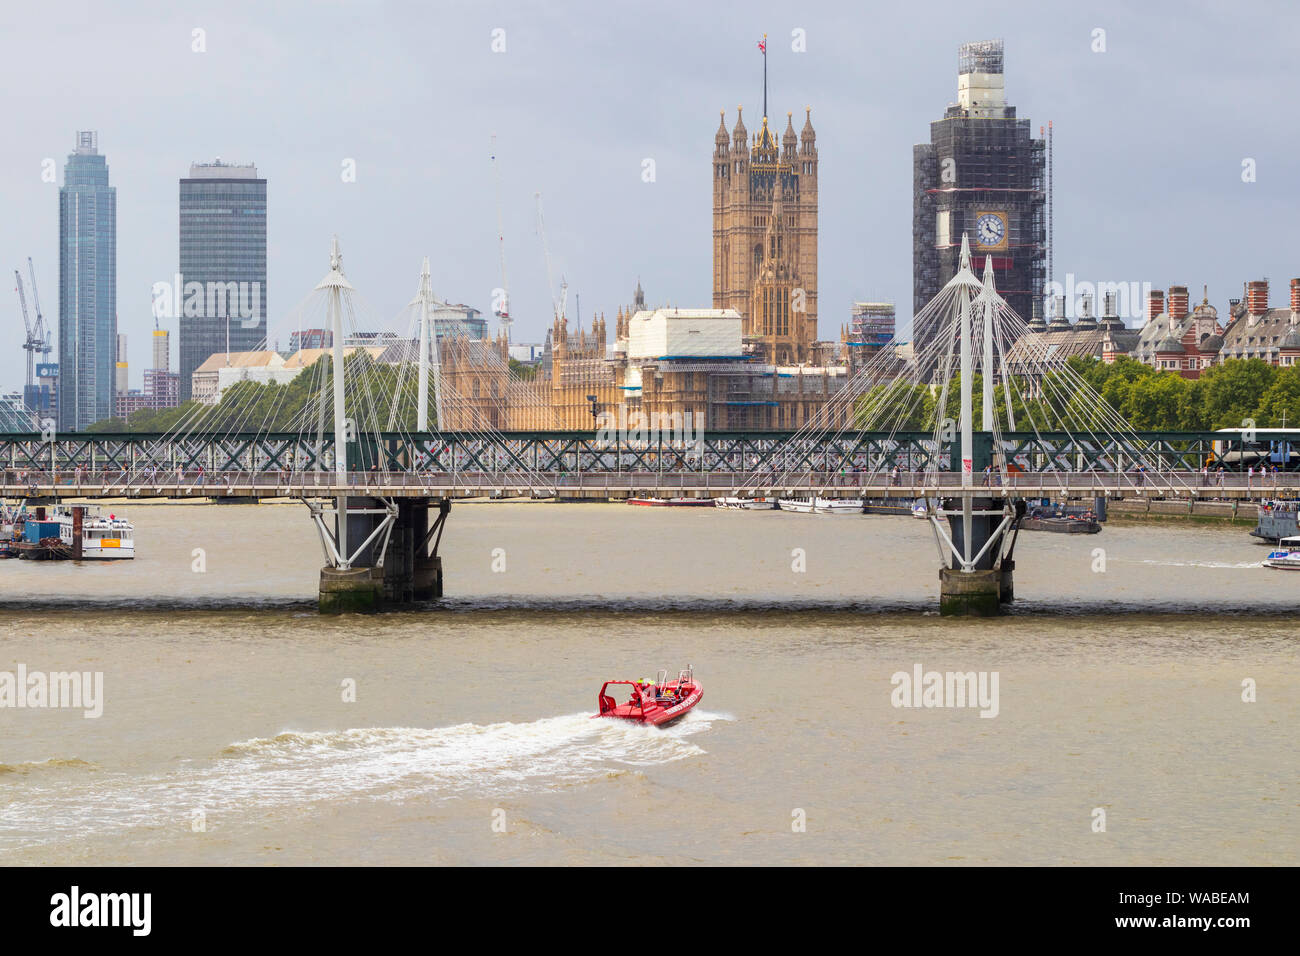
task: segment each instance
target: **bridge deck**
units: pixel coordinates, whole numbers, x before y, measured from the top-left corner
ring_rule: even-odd
[[[189,498],[234,497],[257,498],[364,496],[387,497],[564,497],[598,499],[635,497],[806,496],[885,498],[947,497],[1076,498],[1107,496],[1241,499],[1297,496],[1300,492],[1300,472],[1268,475],[1130,472],[1126,473],[1067,472],[1012,475],[1006,479],[977,477],[972,487],[962,488],[962,475],[951,473],[891,476],[849,472],[811,472],[766,476],[688,472],[557,473],[511,472],[407,473],[374,475],[364,472],[350,473],[348,484],[340,484],[333,473],[226,472],[213,474],[159,475],[155,480],[146,475],[9,474],[0,479],[0,498]]]

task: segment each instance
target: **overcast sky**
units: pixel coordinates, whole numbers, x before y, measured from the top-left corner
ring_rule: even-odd
[[[722,107],[730,130],[740,103],[752,133],[762,110],[760,35],[769,34],[770,112],[783,130],[785,113],[811,105],[820,156],[820,334],[835,338],[855,298],[894,300],[904,325],[911,314],[911,151],[956,95],[957,46],[965,40],[1005,37],[1007,99],[1035,125],[1056,122],[1056,277],[1191,286],[1195,302],[1204,283],[1219,310],[1249,279],[1270,277],[1274,305],[1285,303],[1287,279],[1300,274],[1295,104],[1300,22],[1293,3],[803,2],[551,2],[127,3],[5,4],[0,45],[0,80],[6,93],[0,166],[0,265],[7,275],[34,257],[46,321],[57,322],[58,186],[41,181],[42,160],[55,158],[60,175],[78,129],[96,129],[117,191],[118,329],[129,334],[132,388],[149,360],[150,290],[178,267],[178,182],[193,161],[254,162],[268,182],[268,298],[272,329],[327,271],[330,235],[340,235],[348,277],[380,316],[395,316],[415,291],[421,257],[430,256],[436,294],[490,312],[490,291],[500,284],[490,137],[498,135],[508,273],[517,342],[541,340],[549,323],[549,296],[533,193],[542,192],[553,268],[580,298],[584,326],[595,309],[612,315],[641,278],[650,305],[711,306],[711,149]],[[23,332],[12,291],[0,312],[0,389],[21,386]],[[1241,181],[1245,158],[1256,160],[1257,182]],[[790,49],[795,29],[806,34],[806,53]],[[356,182],[341,181],[346,159],[356,161]],[[207,52],[193,53],[194,29],[203,29]],[[655,160],[655,182],[641,179],[645,158]],[[506,52],[491,51],[497,28],[505,30]],[[1093,52],[1095,28],[1105,29],[1105,52]]]

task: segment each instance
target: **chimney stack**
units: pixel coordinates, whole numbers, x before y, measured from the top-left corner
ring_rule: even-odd
[[[1249,315],[1261,316],[1269,310],[1269,298],[1268,279],[1247,282],[1246,293],[1247,311]]]
[[[1103,295],[1104,308],[1103,317],[1116,317],[1116,293],[1113,291],[1108,291]]]
[[[1148,295],[1147,317],[1148,321],[1153,320],[1164,311],[1164,293],[1160,290],[1151,290]]]
[[[1186,286],[1178,285],[1169,288],[1168,310],[1171,321],[1182,321],[1189,313],[1189,294]]]
[[[1290,309],[1293,314],[1300,313],[1300,278],[1292,278],[1290,284]]]

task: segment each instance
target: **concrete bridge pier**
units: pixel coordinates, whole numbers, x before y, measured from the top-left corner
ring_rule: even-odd
[[[411,601],[418,602],[437,600],[444,595],[444,581],[441,557],[437,553],[441,536],[450,508],[450,499],[439,499],[435,503],[427,500],[414,502],[411,509],[411,547],[403,551],[411,558]]]
[[[309,504],[322,531],[328,563],[321,569],[318,606],[321,613],[366,613],[440,599],[443,593],[442,562],[437,550],[450,507],[450,499],[385,499],[349,497],[346,504],[347,524],[340,549],[338,535],[329,535],[323,506]],[[354,548],[343,558],[351,541]]]
[[[1000,613],[1002,605],[1014,600],[1014,537],[1008,547],[1005,509],[1001,501],[990,498],[974,498],[971,502],[970,550],[966,549],[965,518],[961,499],[948,499],[941,504],[947,518],[951,545],[948,551],[947,566],[940,568],[940,613],[944,616],[994,616]],[[1024,502],[1017,502],[1017,515],[1024,513]],[[971,555],[969,566],[960,556]]]

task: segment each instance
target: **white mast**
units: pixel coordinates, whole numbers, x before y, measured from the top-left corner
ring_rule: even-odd
[[[332,242],[329,274],[317,285],[316,289],[328,289],[332,337],[334,424],[334,448],[336,480],[340,489],[347,488],[347,441],[348,433],[345,404],[343,342],[344,338],[342,293],[353,289],[342,273],[342,258],[337,235]],[[347,541],[347,496],[345,492],[337,498],[337,550],[344,568],[349,567]]]
[[[983,404],[982,413],[983,431],[989,433],[994,432],[994,331],[993,327],[995,299],[993,267],[990,255],[986,256],[982,296],[984,303],[983,321],[982,389]]]
[[[419,341],[417,430],[423,433],[428,430],[428,381],[430,342],[429,329],[429,310],[428,306],[430,274],[429,260],[426,256],[423,260],[417,296],[420,312],[420,332]]]
[[[972,378],[973,374],[971,300],[969,289],[963,285],[959,291],[960,347],[960,413],[962,488],[973,488],[973,451]],[[962,502],[963,514],[963,547],[965,561],[969,564],[971,557],[972,513],[972,499],[970,495],[965,495]],[[970,255],[967,235],[963,233],[960,253],[959,272],[970,272]]]

